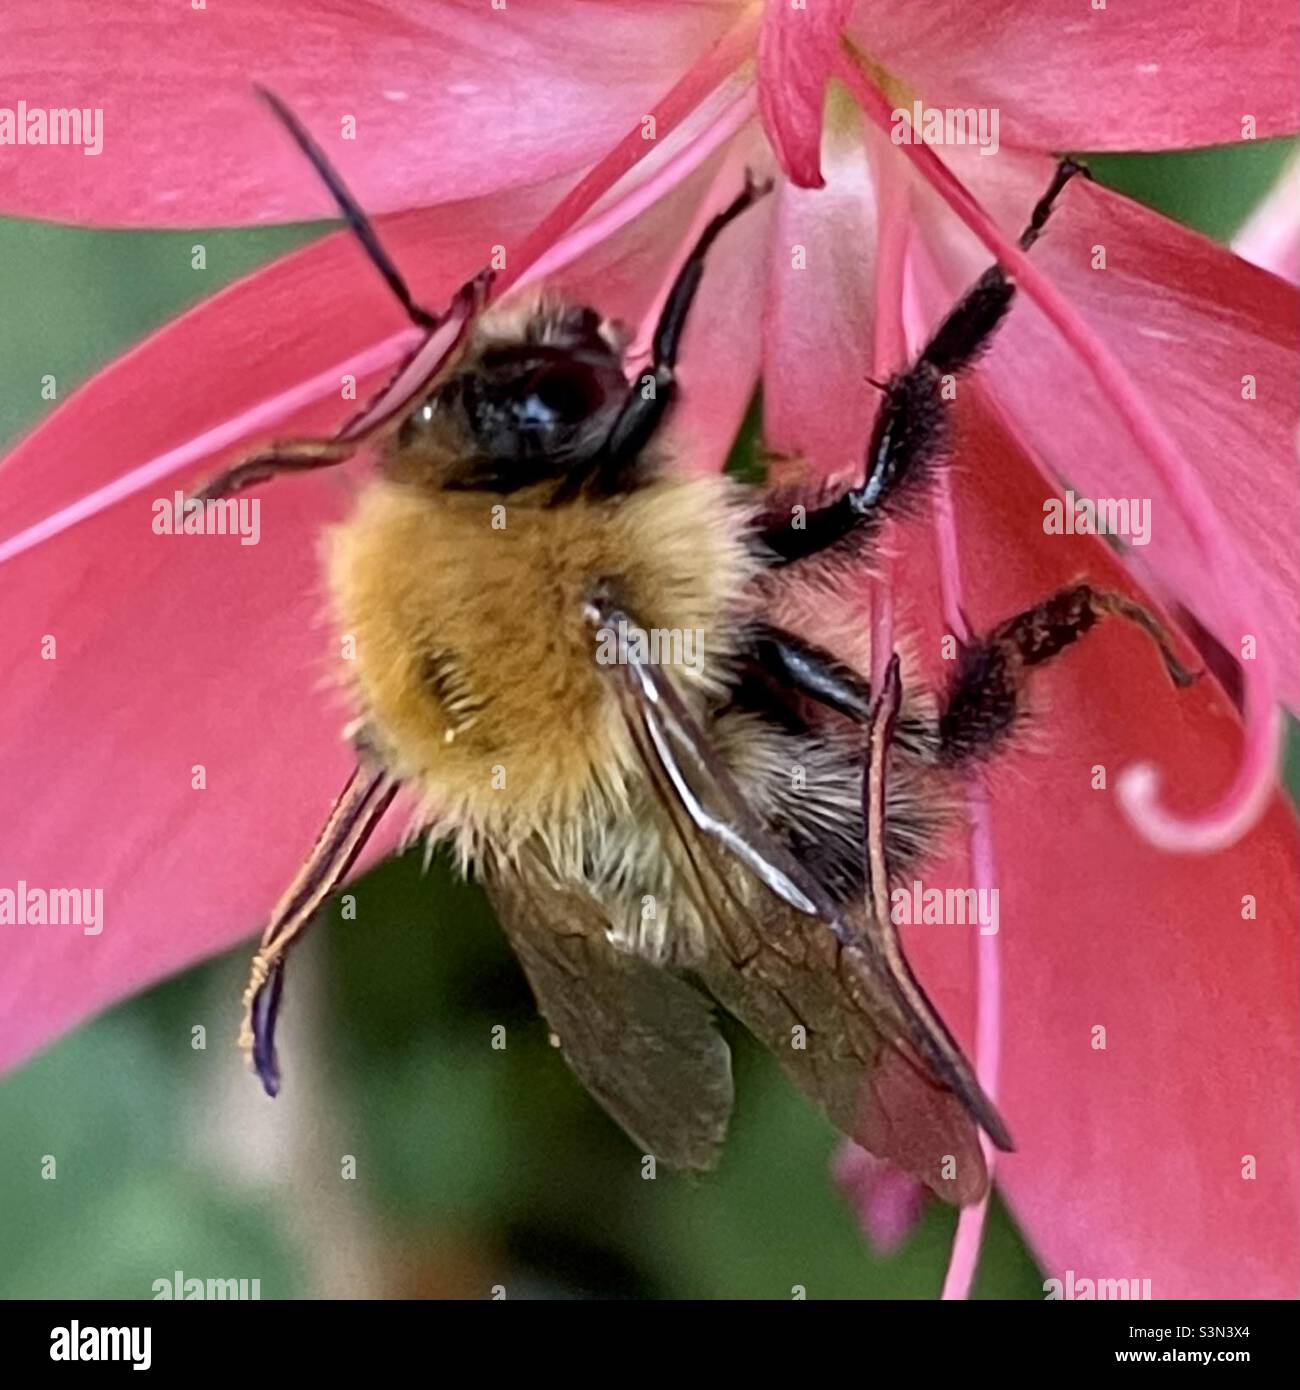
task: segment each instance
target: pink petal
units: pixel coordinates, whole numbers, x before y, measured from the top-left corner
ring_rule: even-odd
[[[1295,1297],[1296,1290],[1295,1010],[1296,825],[1280,796],[1265,819],[1230,852],[1170,857],[1136,837],[1115,803],[1113,773],[1133,760],[1153,758],[1176,773],[1177,805],[1199,805],[1223,786],[1239,756],[1240,726],[1212,681],[1174,692],[1145,639],[1112,623],[1035,677],[1032,732],[990,771],[994,851],[998,855],[1004,1012],[1001,1099],[1018,1151],[1000,1159],[999,1179],[1049,1275],[1151,1278],[1155,1297]],[[1113,557],[1093,540],[1042,535],[1043,484],[976,390],[963,397],[955,487],[967,611],[981,630],[1081,575],[1104,586],[1125,586]],[[971,1012],[970,942],[959,929],[914,928],[907,943],[922,979],[960,1034]],[[918,612],[924,609],[930,537],[910,531],[901,571],[914,576]],[[929,624],[916,643],[940,680],[939,625]],[[967,870],[959,864],[925,874],[927,884],[964,883]],[[1091,790],[1097,765],[1110,772],[1109,790]],[[1246,894],[1257,898],[1258,921],[1242,920]],[[1256,1156],[1258,1177],[1242,1180],[1243,1156]],[[1091,1045],[1097,1024],[1108,1030],[1104,1052]]]
[[[997,934],[979,934],[974,945],[974,1043],[972,1061],[979,1084],[994,1105],[1000,1104],[1003,1027],[1001,948]],[[935,545],[944,628],[964,644],[979,640],[966,615],[964,601],[968,588],[961,570],[958,526],[954,515],[952,476],[946,472],[935,489]],[[992,835],[991,810],[983,778],[972,777],[964,809],[969,825],[967,849],[968,878],[972,887],[989,902],[1000,881]],[[961,1210],[941,1297],[962,1300],[969,1298],[982,1247],[991,1194],[986,1193],[980,1202]],[[1001,1156],[986,1134],[981,1134],[981,1145],[990,1177],[994,1179]],[[916,351],[924,342],[924,327],[918,322],[911,337]]]
[[[876,206],[873,174],[855,114],[844,122],[828,124],[821,159],[829,177],[825,188],[813,193],[783,183],[774,195],[779,201],[772,233],[764,327],[764,440],[771,449],[805,458],[818,473],[834,474],[861,467],[862,454],[877,395],[865,380],[873,371],[873,294]]]
[[[927,106],[997,110],[1002,144],[1056,151],[1174,149],[1292,133],[1298,126],[1294,57],[1297,23],[1295,8],[1284,0],[1264,0],[1226,13],[1217,0],[1146,0],[1138,6],[1113,3],[1101,10],[1078,0],[1010,0],[986,7],[950,0],[907,6],[888,0],[858,0],[849,30],[863,55],[899,80],[903,107],[920,98]]]
[[[1221,802],[1191,823],[1181,824],[1154,800],[1154,771],[1134,768],[1120,784],[1123,804],[1145,833],[1170,847],[1203,848],[1231,841],[1249,820],[1267,763],[1277,752],[1277,726],[1271,715],[1274,672],[1282,659],[1294,669],[1294,651],[1279,655],[1254,635],[1260,604],[1206,489],[1183,455],[1174,436],[1101,335],[1035,259],[1027,255],[929,145],[910,139],[901,150],[942,200],[1019,281],[1026,297],[1046,314],[1074,360],[1120,420],[1162,492],[1160,500],[1186,536],[1181,552],[1197,573],[1214,579],[1201,587],[1199,614],[1232,654],[1241,648],[1247,740],[1241,772]],[[890,127],[888,100],[861,63],[845,55],[835,69],[879,128]],[[950,304],[972,281],[970,271],[937,302]],[[1104,246],[1093,244],[1088,268],[1104,269]],[[1255,376],[1242,375],[1242,399],[1254,403]],[[940,216],[935,219],[936,237],[953,234],[952,220]],[[956,151],[968,166],[979,166],[979,158],[967,151]],[[1285,697],[1294,701],[1295,682],[1287,682]],[[994,188],[1005,195],[1004,179]]]
[[[877,1252],[886,1254],[897,1248],[915,1226],[928,1196],[927,1189],[916,1179],[854,1144],[845,1142],[840,1148],[833,1161],[833,1177],[854,1208],[864,1232]]]
[[[1266,801],[1280,745],[1281,726],[1274,707],[1276,657],[1254,634],[1259,603],[1209,496],[1163,423],[1098,333],[1008,233],[1002,231],[979,202],[929,146],[910,139],[902,151],[979,240],[1021,284],[1027,297],[1044,312],[1124,425],[1163,488],[1172,513],[1187,531],[1187,552],[1199,573],[1214,576],[1214,587],[1204,587],[1200,599],[1201,626],[1216,631],[1229,655],[1240,645],[1241,706],[1246,734],[1239,771],[1217,802],[1187,818],[1172,812],[1159,793],[1159,771],[1150,764],[1123,770],[1116,784],[1121,805],[1136,828],[1155,844],[1185,852],[1203,852],[1232,844],[1253,823]],[[887,99],[860,63],[844,56],[835,68],[877,125],[887,129],[891,121]],[[1243,376],[1243,399],[1254,399],[1254,376]],[[1221,662],[1213,652],[1206,660]]]
[[[759,101],[764,127],[785,172],[796,186],[812,189],[823,187],[819,158],[826,88],[840,33],[853,0],[821,0],[811,5],[792,5],[789,0],[767,0],[759,44]]]
[[[84,937],[75,927],[5,926],[5,969],[0,978],[0,1062],[12,1063],[101,1006],[253,932],[296,869],[354,759],[340,737],[343,717],[336,700],[319,692],[331,645],[318,626],[313,537],[321,521],[340,510],[337,486],[305,479],[292,498],[264,506],[262,544],[244,547],[226,537],[155,537],[147,498],[97,517],[69,537],[28,553],[7,567],[0,606],[3,624],[6,715],[25,735],[8,743],[0,813],[8,829],[0,855],[5,885],[101,888],[105,897],[103,934]],[[207,790],[191,789],[192,768],[206,768]],[[57,660],[41,659],[46,636],[57,640]]]
[[[494,7],[446,0],[376,0],[360,8],[291,0],[267,6],[251,0],[221,0],[198,12],[163,0],[140,0],[124,16],[90,0],[53,0],[6,16],[6,42],[0,49],[0,89],[33,107],[84,106],[103,110],[103,150],[94,157],[68,146],[26,146],[0,161],[0,205],[7,213],[117,226],[199,226],[303,219],[334,215],[326,192],[252,91],[254,81],[272,88],[297,112],[339,167],[363,206],[374,214],[522,187],[580,168],[604,151],[611,132],[638,123],[670,85],[736,20],[732,5],[649,0],[598,7],[575,0]],[[343,138],[347,119],[355,120],[355,135]]]

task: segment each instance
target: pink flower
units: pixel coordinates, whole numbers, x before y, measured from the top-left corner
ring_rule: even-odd
[[[983,627],[1083,573],[1112,586],[1138,581],[1237,659],[1246,722],[1211,680],[1175,697],[1139,641],[1116,631],[1044,674],[1037,753],[993,772],[988,811],[975,810],[977,877],[999,866],[1006,958],[984,940],[978,984],[964,943],[924,930],[908,943],[922,976],[959,1032],[979,999],[977,1060],[990,1083],[997,1070],[997,970],[1002,974],[1002,1101],[1021,1146],[999,1176],[1048,1270],[1150,1277],[1158,1295],[1294,1293],[1294,973],[1295,825],[1272,790],[1275,699],[1295,705],[1295,291],[1203,239],[1095,186],[1073,183],[1047,236],[1027,260],[1010,243],[1049,178],[1053,148],[1176,148],[1296,126],[1283,7],[1254,6],[1229,28],[1216,5],[1147,5],[1139,16],[1062,4],[951,5],[734,3],[375,4],[333,29],[308,6],[149,7],[111,23],[95,5],[54,0],[0,54],[0,86],[58,106],[54,88],[103,93],[104,150],[91,178],[78,151],[34,148],[0,168],[0,207],[110,225],[194,225],[317,216],[330,210],[317,183],[248,92],[254,78],[278,91],[335,157],[421,299],[433,306],[503,246],[501,288],[543,275],[644,328],[687,242],[751,166],[781,165],[787,181],[715,248],[685,348],[684,397],[671,427],[685,465],[717,468],[762,373],[766,440],[830,474],[858,468],[874,402],[862,379],[896,369],[995,250],[1024,291],[980,373],[961,389],[959,460],[936,523],[899,529],[889,574],[923,654],[967,614]],[[362,398],[412,346],[413,333],[341,233],[282,261],[202,305],[103,372],[6,460],[0,529],[9,726],[24,731],[6,754],[4,880],[102,883],[111,919],[102,937],[17,936],[0,982],[1,1054],[12,1062],[105,1003],[256,929],[347,772],[338,710],[316,689],[331,655],[315,618],[314,534],[347,505],[346,480],[331,473],[280,482],[263,496],[263,545],[219,550],[161,543],[149,528],[151,504],[267,436],[329,432],[354,409],[337,398],[347,375]],[[1149,496],[1158,525],[1130,575],[1092,538],[1044,535],[1045,469],[1086,496]],[[893,148],[891,110],[928,105],[996,108],[1002,150]],[[893,620],[883,587],[872,620],[883,639]],[[1214,852],[1171,856],[1150,841]],[[1161,769],[1159,800],[1141,766]]]

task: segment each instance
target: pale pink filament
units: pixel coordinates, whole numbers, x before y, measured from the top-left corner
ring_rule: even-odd
[[[520,287],[547,279],[591,248],[599,244],[661,199],[737,133],[755,114],[755,95],[751,86],[725,108],[711,124],[651,177],[550,247],[518,275],[514,283]]]
[[[996,1104],[1001,1054],[1001,965],[998,935],[979,934],[976,946],[976,1022],[974,1064],[977,1077],[987,1096]],[[990,1197],[988,1193],[978,1204],[961,1209],[942,1296],[946,1301],[968,1298],[979,1257]],[[969,854],[974,886],[979,893],[992,889],[996,880],[989,809],[984,788],[976,784],[968,792],[968,812],[970,820]],[[951,529],[951,510],[945,522],[936,519],[941,532],[940,559],[950,547],[955,558],[955,535]],[[995,1169],[996,1151],[983,1131],[980,1140],[990,1178],[990,1192]]]
[[[1001,977],[998,935],[977,935],[975,951],[975,1033],[974,1066],[981,1087],[992,1102],[997,1103],[1001,1048]],[[942,612],[947,631],[964,643],[972,638],[963,610],[961,571],[950,477],[945,471],[939,475],[935,490],[934,522]],[[961,1210],[942,1295],[948,1301],[968,1298],[978,1262],[989,1201],[988,1194],[979,1203]],[[981,895],[993,889],[996,882],[990,814],[984,786],[976,781],[967,792],[969,824],[969,864],[975,890]],[[910,348],[917,351],[923,345],[928,328],[905,260],[902,302],[904,331]],[[980,1140],[992,1188],[997,1152],[982,1131]]]
[[[1237,254],[1293,283],[1300,283],[1300,156],[1293,155],[1271,191],[1234,236],[1232,247]]]
[[[159,480],[257,435],[269,435],[281,419],[324,399],[337,398],[342,375],[352,373],[359,381],[394,364],[420,340],[419,330],[405,329],[341,363],[256,404],[245,411],[122,474],[0,543],[0,564],[47,541],[63,531],[156,484]]]
[[[998,934],[978,934],[975,942],[975,1033],[974,1066],[979,1083],[990,1100],[997,1103],[1001,1050],[1001,967]],[[938,563],[944,618],[947,629],[964,642],[971,638],[960,601],[961,581],[956,528],[948,474],[939,478],[936,495],[935,524]],[[945,1300],[968,1298],[979,1256],[989,1201],[988,1193],[978,1204],[961,1210],[942,1295]],[[975,782],[968,788],[969,854],[973,885],[982,899],[996,884],[991,823],[986,793],[982,783]],[[997,1151],[982,1131],[979,1136],[992,1188]]]
[[[519,279],[524,269],[542,257],[621,177],[644,157],[656,142],[645,139],[641,123],[626,133],[527,236],[515,260],[515,266],[501,277],[495,291],[501,294]],[[760,16],[748,13],[693,65],[647,116],[653,117],[656,140],[671,132],[711,93],[732,76],[753,50]]]

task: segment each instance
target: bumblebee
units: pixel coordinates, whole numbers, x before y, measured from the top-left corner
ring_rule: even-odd
[[[435,368],[374,405],[334,440],[281,443],[216,479],[204,495],[226,494],[281,471],[327,466],[373,444],[379,467],[327,544],[327,580],[336,622],[356,643],[348,674],[357,765],[307,862],[268,923],[246,995],[243,1043],[270,1094],[280,1086],[273,1038],[288,948],[343,876],[400,789],[415,805],[421,834],[452,847],[462,868],[481,880],[566,1060],[592,1094],[644,1151],[675,1167],[706,1170],[717,1162],[733,1101],[729,1050],[715,1023],[719,1006],[747,1026],[842,1132],[958,1204],[980,1200],[989,1184],[978,1131],[1006,1150],[1012,1137],[906,961],[889,914],[889,887],[925,864],[971,766],[1011,742],[1024,713],[1028,676],[1112,614],[1149,633],[1176,684],[1191,680],[1154,617],[1125,596],[1077,582],[965,644],[944,690],[905,686],[897,655],[876,690],[861,669],[777,620],[800,585],[869,561],[884,522],[920,499],[948,455],[945,383],[972,369],[1014,301],[1015,285],[997,264],[977,279],[913,361],[884,383],[859,482],[834,496],[803,499],[677,468],[659,436],[690,365],[678,362],[684,330],[712,243],[771,187],[750,180],[706,228],[680,269],[659,319],[647,368],[629,372],[625,329],[551,289],[489,307],[490,277],[470,281],[443,316],[420,309],[337,174],[292,115],[271,99],[386,280],[438,348]],[[1031,247],[1077,166],[1064,161],[1019,241]],[[692,661],[680,660],[682,634],[692,634]]]

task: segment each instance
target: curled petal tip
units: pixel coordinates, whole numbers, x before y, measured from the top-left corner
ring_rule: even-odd
[[[1173,853],[1204,854],[1228,848],[1250,831],[1264,813],[1274,790],[1282,728],[1280,714],[1274,709],[1262,720],[1249,742],[1235,784],[1217,805],[1202,813],[1184,817],[1169,810],[1161,801],[1159,771],[1150,763],[1138,763],[1122,771],[1117,782],[1117,796],[1122,810],[1134,828],[1156,847]]]
[[[826,186],[821,167],[822,130],[827,83],[839,49],[840,34],[852,7],[851,0],[829,0],[814,7],[792,7],[783,0],[767,0],[758,46],[759,112],[766,134],[789,181],[797,187],[816,190]]]

